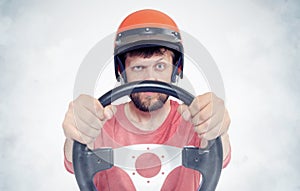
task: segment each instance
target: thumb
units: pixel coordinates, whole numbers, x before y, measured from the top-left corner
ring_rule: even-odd
[[[104,115],[107,120],[112,118],[114,114],[115,116],[117,109],[115,105],[109,105],[105,107],[104,110]]]
[[[179,106],[177,110],[181,115],[182,116],[184,120],[189,121],[191,118],[191,114],[187,105],[183,104],[179,105]]]
[[[200,148],[204,149],[205,148],[208,146],[208,140],[202,137],[201,141]]]

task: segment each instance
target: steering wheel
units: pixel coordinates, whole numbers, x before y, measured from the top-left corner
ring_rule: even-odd
[[[161,177],[161,173],[159,173],[151,179],[151,182],[155,182],[155,184],[148,184],[144,182],[145,178],[133,172],[136,171],[135,166],[135,161],[123,159],[123,158],[134,156],[138,157],[150,153],[159,156],[164,156],[163,159],[159,159],[161,163],[161,169],[162,170],[165,178],[174,168],[181,166],[199,171],[202,175],[202,180],[197,191],[215,191],[219,178],[221,174],[223,158],[222,145],[220,137],[218,138],[209,142],[207,148],[203,149],[195,147],[186,147],[180,148],[171,146],[156,144],[141,144],[122,147],[114,149],[110,148],[100,148],[93,150],[88,149],[87,146],[76,141],[74,141],[73,150],[73,164],[75,176],[79,187],[81,191],[97,191],[97,190],[93,182],[93,177],[97,172],[109,169],[114,166],[117,166],[123,169],[129,175],[137,190],[160,190],[161,187],[165,179]],[[194,98],[193,95],[181,88],[171,84],[157,81],[138,81],[124,84],[108,92],[98,99],[104,107],[110,104],[114,101],[124,96],[139,92],[155,92],[167,94],[183,101],[186,105],[190,105]]]

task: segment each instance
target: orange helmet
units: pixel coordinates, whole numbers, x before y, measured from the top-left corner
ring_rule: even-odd
[[[176,76],[180,76],[182,79],[183,73],[183,49],[180,32],[175,22],[167,15],[157,10],[146,9],[144,10],[137,11],[127,16],[122,22],[119,27],[117,31],[114,47],[115,74],[118,81],[122,78],[126,83],[125,67],[119,56],[129,51],[141,48],[150,47],[165,47],[171,50],[175,53],[175,58],[173,62],[174,66],[171,82],[176,82]]]

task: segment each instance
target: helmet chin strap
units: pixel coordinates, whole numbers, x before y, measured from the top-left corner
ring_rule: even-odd
[[[119,73],[115,74],[118,76],[117,79],[120,83],[121,81],[121,84],[123,84],[127,83],[127,79],[126,75],[125,68],[121,60],[119,57],[120,56],[115,56],[116,62],[118,63],[117,65],[118,69],[117,72]]]
[[[119,80],[119,81],[121,84],[122,85],[126,83],[127,82],[123,79],[122,75],[120,75]]]
[[[179,79],[179,77],[181,78],[183,77],[182,73],[182,69],[179,68],[182,66],[182,57],[180,56],[178,60],[174,66],[172,73],[171,80],[172,83],[177,83]]]

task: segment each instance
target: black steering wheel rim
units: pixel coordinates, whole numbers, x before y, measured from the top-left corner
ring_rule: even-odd
[[[182,161],[182,165],[188,168],[191,168],[198,171],[202,174],[202,183],[198,190],[199,191],[215,191],[221,173],[223,157],[221,138],[216,138],[218,139],[209,142],[209,146],[205,149],[195,148],[184,148],[182,151],[183,160]],[[73,166],[76,179],[81,191],[97,191],[97,190],[93,182],[93,177],[97,172],[111,168],[113,165],[113,154],[111,149],[103,149],[96,151],[99,153],[95,154],[96,150],[93,151],[87,148],[87,146],[76,141],[74,141],[73,148]],[[155,92],[167,94],[183,101],[186,105],[190,105],[194,98],[194,96],[185,90],[174,85],[163,82],[145,80],[147,81],[139,81],[127,83],[111,90],[98,99],[104,107],[110,104],[114,101],[124,96],[140,92]]]

